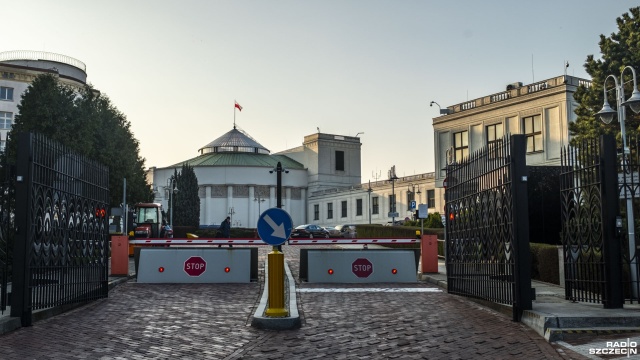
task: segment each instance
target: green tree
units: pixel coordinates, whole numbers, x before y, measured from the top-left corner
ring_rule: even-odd
[[[174,226],[199,226],[200,216],[200,203],[198,181],[193,168],[186,163],[182,165],[181,173],[175,173],[176,181],[176,186],[178,190],[173,197],[175,203],[174,214]]]
[[[147,183],[144,168],[144,159],[139,156],[139,144],[130,131],[130,125],[125,116],[114,107],[106,96],[93,89],[90,85],[78,89],[62,84],[53,75],[45,74],[35,78],[23,95],[7,143],[7,151],[3,154],[9,163],[15,163],[17,148],[17,134],[24,132],[35,132],[40,133],[62,144],[71,150],[87,156],[107,166],[110,172],[109,188],[110,192],[110,206],[117,206],[122,202],[123,178],[127,178],[127,199],[129,203],[153,201],[153,192]]]
[[[592,79],[591,87],[580,86],[574,96],[579,105],[576,110],[577,120],[569,125],[573,144],[587,138],[593,138],[605,133],[617,134],[618,142],[621,143],[620,135],[620,123],[616,121],[608,125],[601,122],[595,115],[603,107],[603,89],[605,78],[609,75],[614,75],[619,79],[624,66],[631,66],[635,69],[640,70],[640,6],[631,9],[616,20],[619,31],[608,36],[600,35],[599,45],[601,53],[601,58],[597,59],[592,55],[588,55],[584,65],[585,69]],[[640,116],[627,109],[625,125],[627,135],[638,135],[638,127],[640,123]],[[624,74],[625,90],[625,99],[629,97],[632,91],[631,71],[627,70]],[[612,107],[616,107],[615,91],[608,91],[608,101]],[[613,80],[607,79],[607,89],[613,89]]]

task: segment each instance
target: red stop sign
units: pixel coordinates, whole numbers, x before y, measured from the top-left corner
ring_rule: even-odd
[[[357,277],[362,278],[366,278],[370,276],[373,272],[373,265],[368,259],[364,258],[357,258],[352,264],[352,271]]]
[[[184,266],[184,271],[190,276],[199,276],[206,271],[206,261],[202,257],[198,256],[193,256],[185,261]]]

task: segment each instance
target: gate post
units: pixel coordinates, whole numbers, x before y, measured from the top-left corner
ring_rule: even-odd
[[[600,140],[600,169],[602,216],[603,251],[604,269],[604,278],[605,282],[603,292],[603,296],[604,308],[622,308],[624,302],[621,288],[622,282],[621,261],[622,263],[621,246],[616,231],[616,217],[619,213],[619,200],[616,155],[616,144],[612,135],[601,135]]]
[[[29,225],[29,212],[32,206],[31,192],[32,162],[32,145],[33,135],[30,133],[19,133],[18,140],[16,175],[16,207],[15,220],[17,228],[15,239],[13,261],[13,274],[11,304],[11,317],[20,317],[22,326],[30,326],[32,323],[32,318],[30,282],[31,275],[30,273],[31,229]]]
[[[512,212],[513,222],[512,226],[514,257],[514,286],[513,321],[520,321],[523,311],[532,309],[531,278],[531,267],[529,237],[529,227],[527,181],[528,172],[526,165],[526,139],[524,135],[511,135],[510,151],[511,155],[510,163],[512,178]]]

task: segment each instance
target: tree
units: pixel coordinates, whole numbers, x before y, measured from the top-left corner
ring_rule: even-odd
[[[594,138],[605,133],[617,134],[618,141],[621,142],[620,135],[620,125],[618,121],[607,125],[601,122],[595,115],[603,107],[603,89],[605,78],[609,75],[613,75],[619,78],[624,66],[632,66],[636,71],[640,70],[640,7],[635,7],[617,19],[618,33],[612,33],[610,37],[600,36],[599,46],[601,53],[601,59],[595,59],[593,55],[588,55],[584,65],[585,69],[592,79],[591,87],[580,86],[574,95],[575,99],[579,104],[576,110],[577,120],[569,125],[569,129],[572,136],[572,145],[587,138]],[[626,111],[626,119],[625,123],[627,135],[637,136],[640,123],[640,116],[630,111]],[[625,89],[626,99],[630,96],[632,90],[631,71],[625,71]],[[611,90],[608,94],[609,103],[612,107],[616,107],[615,92]],[[609,79],[607,83],[607,89],[611,89],[614,81]]]
[[[176,181],[176,186],[178,190],[173,197],[175,205],[173,216],[174,216],[174,226],[191,226],[198,227],[200,216],[200,202],[198,181],[193,168],[186,163],[182,165],[181,173],[175,173]]]
[[[153,201],[153,193],[146,179],[144,168],[144,159],[139,156],[139,144],[130,131],[130,125],[125,116],[114,107],[106,96],[93,89],[90,85],[77,89],[60,83],[54,75],[44,74],[35,78],[23,95],[7,143],[7,151],[3,154],[10,164],[15,163],[17,147],[17,134],[24,132],[38,132],[58,142],[72,150],[106,165],[109,169],[110,206],[118,206],[122,202],[123,178],[127,178],[127,199],[129,203]]]

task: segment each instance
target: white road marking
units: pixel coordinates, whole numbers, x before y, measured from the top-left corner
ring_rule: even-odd
[[[300,288],[296,291],[301,292],[360,292],[399,292],[403,293],[412,292],[442,292],[442,290],[437,288]]]

